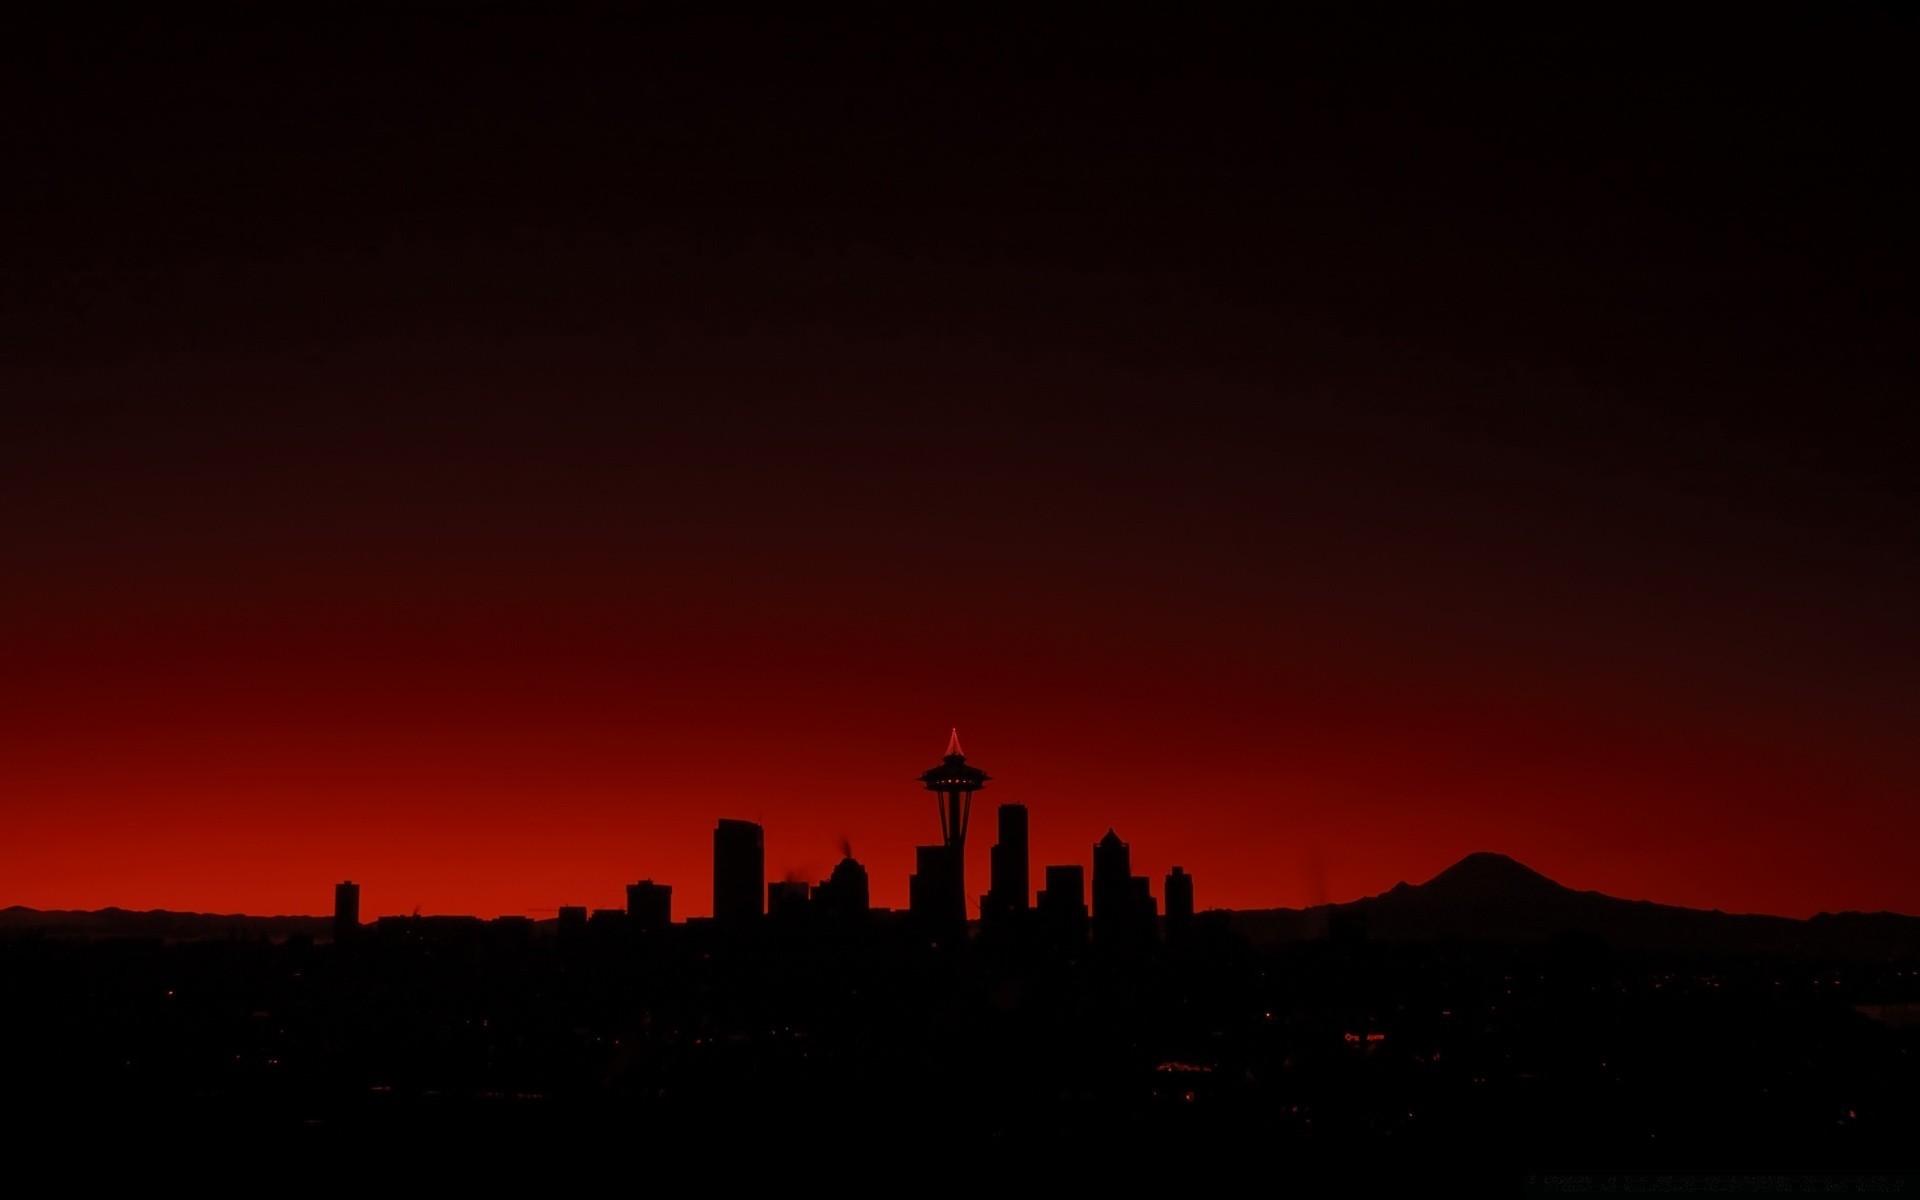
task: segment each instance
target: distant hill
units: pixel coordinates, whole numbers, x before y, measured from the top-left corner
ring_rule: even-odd
[[[1407,941],[1466,940],[1529,943],[1582,933],[1622,949],[1799,955],[1862,960],[1920,958],[1920,917],[1891,913],[1822,913],[1808,919],[1699,910],[1569,889],[1503,854],[1481,852],[1467,856],[1421,885],[1401,883],[1384,893],[1349,902],[1298,909],[1233,910],[1226,914],[1230,926],[1259,946],[1317,938],[1344,931],[1372,938]]]
[[[69,910],[38,910],[17,905],[0,910],[0,934],[28,932],[67,937],[132,937],[189,940],[230,937],[281,939],[297,935],[331,937],[332,918],[311,916],[252,916],[237,914],[212,914],[156,910],[136,911],[112,907],[91,911]]]

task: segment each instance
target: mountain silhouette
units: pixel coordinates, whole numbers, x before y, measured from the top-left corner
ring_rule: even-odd
[[[1418,894],[1428,903],[1468,904],[1485,903],[1507,904],[1524,899],[1572,894],[1565,888],[1507,855],[1490,852],[1476,852],[1467,856],[1422,885],[1398,884],[1395,890]]]
[[[1537,943],[1576,934],[1623,949],[1700,953],[1781,954],[1878,961],[1920,954],[1920,917],[1891,913],[1824,913],[1805,919],[1693,909],[1570,889],[1502,853],[1473,852],[1420,885],[1402,882],[1385,892],[1349,902],[1294,909],[1233,910],[1227,914],[1228,925],[1256,944],[1273,944],[1332,936],[1356,936],[1392,941],[1475,941]]]

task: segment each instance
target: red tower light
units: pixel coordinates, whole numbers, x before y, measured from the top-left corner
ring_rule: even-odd
[[[941,764],[918,776],[926,788],[936,794],[941,824],[943,844],[954,849],[956,854],[962,854],[969,820],[972,794],[991,778],[986,773],[966,763],[955,728],[951,733],[947,751]]]

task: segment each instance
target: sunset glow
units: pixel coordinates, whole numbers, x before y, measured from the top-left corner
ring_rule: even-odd
[[[1277,14],[1253,31],[1200,29],[1184,44],[1120,22],[1032,40],[969,22],[879,54],[786,23],[746,30],[635,14],[531,40],[486,19],[405,37],[248,24],[197,31],[158,11],[107,29],[14,39],[86,83],[21,111],[24,171],[5,203],[21,244],[5,273],[0,598],[0,905],[324,914],[337,880],[361,883],[364,914],[551,915],[560,905],[619,907],[628,882],[670,883],[676,921],[711,911],[715,822],[761,822],[769,879],[823,880],[851,844],[880,906],[905,908],[915,849],[942,833],[920,776],[946,746],[989,774],[967,842],[967,903],[977,913],[999,803],[1029,807],[1034,880],[1115,829],[1157,897],[1177,864],[1203,910],[1350,901],[1494,850],[1573,888],[1726,911],[1920,910],[1920,708],[1911,281],[1884,242],[1911,219],[1883,178],[1895,75],[1848,58],[1845,72],[1778,72],[1723,53],[1711,95],[1680,47],[1621,81],[1603,35],[1567,40],[1540,62],[1501,58],[1432,16],[1383,33]]]

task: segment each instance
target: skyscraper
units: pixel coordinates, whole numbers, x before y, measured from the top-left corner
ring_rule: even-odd
[[[718,821],[714,836],[714,897],[713,914],[716,920],[735,921],[757,918],[764,913],[765,860],[763,827],[756,822],[723,818]]]
[[[1115,944],[1150,939],[1154,931],[1154,904],[1146,877],[1133,877],[1130,865],[1130,847],[1110,828],[1093,849],[1094,866],[1092,888],[1092,931],[1096,942]]]
[[[998,840],[990,850],[990,889],[981,906],[982,920],[1002,920],[1029,909],[1029,832],[1028,809],[1022,804],[1002,804],[998,810]]]
[[[357,934],[360,928],[359,908],[360,894],[359,885],[349,880],[336,883],[335,890],[333,925],[333,936],[336,941],[343,941]]]
[[[1097,937],[1104,925],[1113,925],[1128,905],[1127,889],[1130,876],[1130,846],[1119,838],[1113,828],[1109,829],[1093,848],[1093,862],[1091,908],[1093,924]]]
[[[1176,864],[1165,878],[1164,883],[1166,931],[1169,940],[1183,938],[1190,932],[1194,910],[1193,887],[1193,877]]]
[[[1044,874],[1045,886],[1038,895],[1036,914],[1048,940],[1064,946],[1083,944],[1087,936],[1088,922],[1084,868],[1077,864],[1046,866]]]

